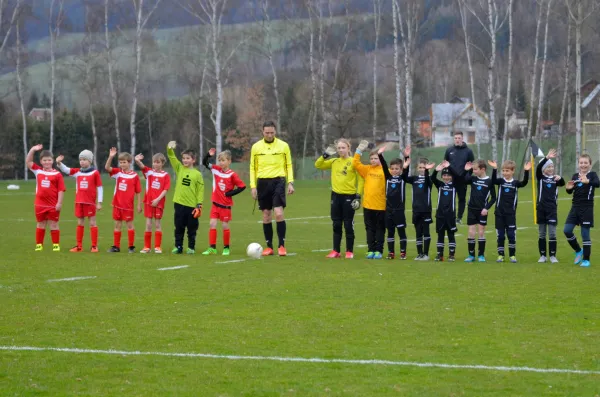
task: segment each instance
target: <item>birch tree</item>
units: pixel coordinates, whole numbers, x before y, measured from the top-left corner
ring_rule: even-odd
[[[56,40],[60,34],[60,30],[64,17],[63,8],[64,0],[51,0],[48,23],[50,46],[50,60],[51,74],[50,78],[51,82],[50,111],[50,125],[49,150],[53,152],[54,136],[55,112],[56,82],[56,61],[55,54]],[[55,16],[55,7],[59,8]]]
[[[381,27],[381,18],[382,0],[373,0],[374,22],[375,37],[375,41],[373,53],[373,124],[372,128],[373,136],[373,140],[375,141],[377,137],[377,84],[378,86],[377,71],[378,67],[377,60],[377,53],[379,45],[379,38]]]
[[[599,0],[564,0],[566,5],[570,20],[575,28],[575,61],[576,65],[575,70],[575,118],[576,140],[576,157],[578,158],[581,153],[581,133],[582,129],[581,106],[581,88],[582,84],[581,77],[582,70],[581,49],[581,38],[582,28],[584,24],[590,17],[594,15],[600,5]]]
[[[539,44],[539,40],[541,23],[543,11],[543,7],[538,5],[538,12],[536,20],[536,30],[534,42],[534,60],[531,75],[532,80],[531,83],[530,96],[529,103],[530,101],[528,118],[527,137],[527,142],[531,138],[533,130],[533,126],[535,119],[534,114],[535,110],[536,96],[538,77]]]
[[[476,105],[475,88],[472,60],[471,57],[471,43],[469,34],[468,30],[469,22],[468,16],[469,14],[465,2],[468,0],[458,0],[459,13],[460,15],[464,38],[465,52],[467,60],[467,65],[468,69],[470,86],[471,98],[471,103]],[[514,0],[510,0],[511,2]]]
[[[27,116],[24,101],[24,91],[22,77],[22,46],[20,28],[21,23],[20,18],[17,18],[16,23],[16,41],[15,45],[16,51],[16,67],[17,91],[19,101],[22,123],[22,137],[24,153],[24,158],[26,158],[28,152],[27,131]],[[24,181],[28,180],[27,164],[24,161]]]
[[[130,116],[130,127],[131,153],[136,153],[136,119],[138,99],[138,89],[140,77],[140,70],[142,61],[143,45],[143,39],[142,35],[147,24],[152,15],[162,0],[155,0],[151,6],[146,10],[144,4],[145,0],[134,0],[132,1],[136,17],[136,27],[134,40],[135,64],[135,72],[133,84],[132,101]]]
[[[119,116],[117,104],[117,94],[114,81],[114,66],[112,56],[111,34],[109,30],[109,16],[110,0],[104,0],[104,23],[105,45],[105,54],[107,66],[107,72],[108,76],[111,99],[112,110],[113,110],[115,134],[116,138],[118,151],[121,152],[121,144],[120,129]]]
[[[11,34],[12,29],[17,19],[20,10],[21,0],[16,0],[16,3],[14,3],[10,0],[0,0],[0,33],[5,32],[1,40],[0,45],[0,56],[1,56]],[[6,19],[5,15],[10,12],[10,19]],[[11,5],[13,8],[11,13]]]
[[[566,51],[564,63],[564,84],[559,125],[557,152],[557,158],[562,159],[562,143],[564,131],[566,105],[568,97],[570,72],[571,39],[572,25],[570,19],[567,22],[567,30]],[[559,160],[559,174],[562,174],[563,170],[563,161]],[[567,123],[569,119],[567,116]]]
[[[513,0],[509,0],[508,11],[509,33],[508,56],[508,61],[507,68],[508,68],[506,96],[504,114],[504,127],[502,143],[502,162],[508,159],[508,137],[509,133],[508,118],[508,114],[512,106],[512,94],[511,90],[512,86],[513,54]]]
[[[404,124],[402,112],[402,82],[399,63],[399,52],[398,43],[399,39],[398,18],[398,0],[393,0],[392,5],[393,34],[394,60],[393,66],[394,70],[395,86],[396,116],[400,148],[405,147],[406,138],[404,135]]]
[[[269,11],[270,7],[270,0],[261,0],[262,21],[261,26],[263,31],[264,39],[264,53],[268,60],[271,70],[273,82],[273,92],[276,108],[276,121],[277,131],[281,131],[281,108],[278,84],[278,77],[273,58],[274,58],[272,44],[273,37],[272,36],[272,22]]]
[[[552,0],[547,0],[547,6],[545,22],[545,28],[543,50],[542,66],[540,75],[539,90],[539,98],[537,109],[537,130],[536,135],[538,135],[543,124],[542,113],[544,103],[544,99],[545,79],[547,58],[548,48],[548,38],[549,20],[552,3]],[[543,1],[541,8],[543,8]]]

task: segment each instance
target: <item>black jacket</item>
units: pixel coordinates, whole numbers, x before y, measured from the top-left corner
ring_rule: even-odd
[[[450,167],[455,175],[460,176],[461,180],[463,180],[466,173],[464,167],[466,163],[474,161],[474,155],[471,149],[464,143],[460,146],[450,146],[446,151],[444,157],[445,160],[449,161]]]

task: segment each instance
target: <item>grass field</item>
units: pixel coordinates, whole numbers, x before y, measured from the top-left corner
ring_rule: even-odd
[[[251,215],[253,202],[246,191],[237,198],[232,226],[233,256],[110,254],[103,252],[113,243],[109,198],[113,183],[106,180],[107,203],[99,217],[101,254],[66,252],[74,244],[73,186],[70,180],[61,223],[63,253],[34,252],[33,183],[21,183],[21,191],[11,192],[0,182],[1,231],[0,288],[0,396],[122,395],[127,396],[365,396],[382,395],[425,396],[596,396],[600,394],[600,263],[592,259],[592,267],[585,269],[572,265],[572,253],[561,236],[558,254],[561,264],[537,264],[537,233],[531,219],[531,189],[521,190],[519,210],[518,255],[519,263],[463,263],[466,252],[466,226],[459,226],[457,263],[362,260],[364,248],[358,248],[356,260],[324,260],[325,250],[331,248],[331,228],[328,216],[329,191],[327,182],[297,182],[297,194],[288,199],[288,251],[297,255],[245,261],[245,246],[252,241],[263,242],[259,214]],[[164,249],[172,248],[172,208],[167,210]],[[202,217],[198,248],[206,246],[208,220]],[[357,244],[365,244],[362,216],[356,216]],[[15,350],[25,346],[43,348],[96,349],[92,351]],[[495,233],[488,233],[488,259],[495,258]],[[128,354],[135,351],[153,353],[202,353],[216,356]],[[143,218],[136,219],[139,249],[142,241]],[[560,201],[560,220],[564,220],[570,202]],[[70,277],[96,277],[77,281],[47,282]],[[335,361],[308,362],[297,359],[314,357]],[[457,367],[422,366],[426,363],[449,364]],[[414,242],[409,242],[409,257],[415,257]],[[189,266],[164,272],[156,269],[177,266]],[[593,228],[592,241],[600,241],[599,232]],[[89,229],[86,230],[85,248],[89,248]],[[408,228],[409,239],[414,239],[414,229]],[[343,360],[388,360],[352,362]],[[266,359],[275,356],[291,360]],[[465,368],[476,364],[488,367]]]

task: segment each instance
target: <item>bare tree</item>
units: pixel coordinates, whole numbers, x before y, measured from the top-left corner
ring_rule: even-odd
[[[540,77],[539,90],[539,99],[537,109],[537,131],[536,135],[540,133],[542,126],[543,122],[542,117],[542,110],[544,102],[545,77],[546,71],[547,58],[548,48],[548,36],[549,20],[552,3],[552,0],[547,0],[547,6],[545,23],[544,44],[544,49],[542,61],[542,65]],[[543,2],[539,7],[543,8]]]
[[[581,54],[581,33],[584,23],[596,12],[600,5],[599,0],[565,0],[569,17],[575,28],[575,59],[576,63],[575,100],[575,118],[576,140],[576,157],[578,158],[581,153],[581,132],[582,128],[581,105],[581,75],[582,71]]]
[[[378,84],[377,73],[378,68],[377,59],[377,52],[379,48],[379,38],[381,27],[381,22],[382,0],[373,0],[374,21],[375,39],[373,54],[373,126],[372,124],[373,139],[376,140],[377,136],[377,88]]]
[[[143,38],[142,36],[146,25],[154,12],[157,8],[161,1],[162,0],[154,0],[154,4],[147,10],[145,10],[144,1],[146,0],[134,0],[132,1],[136,16],[136,26],[134,42],[135,61],[135,73],[133,85],[132,100],[130,120],[131,153],[136,153],[136,120],[138,97],[138,88],[140,77],[140,70],[142,61],[143,43]]]
[[[392,6],[393,20],[394,62],[393,64],[395,80],[395,88],[396,112],[397,124],[399,139],[399,148],[405,147],[406,138],[404,135],[404,124],[402,112],[402,81],[400,72],[399,61],[398,38],[399,40],[398,19],[398,0],[393,0]]]
[[[269,0],[262,0],[261,4],[262,18],[261,26],[264,34],[264,51],[266,56],[269,61],[270,66],[273,79],[273,92],[275,100],[276,110],[276,121],[277,131],[281,131],[281,107],[279,95],[278,80],[278,76],[273,59],[274,57],[272,45],[272,23],[269,11],[270,7]]]
[[[21,21],[19,17],[16,21],[16,42],[15,46],[16,50],[16,68],[17,90],[20,107],[22,122],[22,135],[24,154],[25,158],[28,152],[27,131],[27,117],[24,102],[24,91],[22,77],[22,56],[22,46],[20,28]],[[24,164],[24,180],[28,180],[27,164]]]
[[[121,151],[121,145],[119,116],[117,104],[117,94],[114,82],[114,74],[112,54],[112,45],[110,40],[109,21],[109,16],[110,0],[104,0],[104,22],[105,44],[105,53],[107,66],[109,85],[111,97],[111,101],[114,119],[114,125],[117,143],[117,148],[120,153]]]
[[[537,15],[536,24],[536,32],[534,42],[534,46],[535,50],[534,60],[531,73],[531,79],[530,102],[528,119],[527,136],[527,142],[531,138],[533,130],[533,125],[535,121],[535,115],[534,117],[536,99],[536,95],[538,79],[538,71],[539,49],[539,40],[541,23],[543,11],[543,7],[538,5],[539,10]]]
[[[508,159],[508,148],[507,146],[509,143],[507,139],[509,134],[508,117],[508,113],[512,106],[512,97],[511,97],[513,61],[513,11],[514,13],[513,4],[513,0],[509,0],[508,10],[509,32],[508,61],[507,68],[508,68],[506,96],[504,114],[504,125],[502,151],[502,162]]]
[[[312,112],[312,131],[314,139],[313,144],[315,158],[319,153],[319,148],[317,136],[317,122],[318,112],[316,104],[318,93],[318,80],[318,74],[316,66],[315,53],[315,40],[314,13],[313,0],[308,0],[307,4],[309,19],[309,62],[311,77],[312,99],[313,103]]]
[[[472,61],[471,56],[471,42],[468,30],[468,11],[465,2],[468,0],[458,0],[459,14],[460,14],[462,29],[463,29],[465,50],[467,60],[467,64],[469,75],[471,98],[471,102],[476,106],[475,86]]]
[[[7,43],[11,33],[13,27],[17,19],[20,10],[21,0],[16,0],[16,4],[9,0],[0,0],[0,33],[5,32],[0,44],[0,55],[1,55]],[[13,6],[12,14],[8,22],[8,27],[4,26],[7,21],[4,17],[5,12],[9,11],[11,6]]]
[[[51,81],[50,112],[50,137],[49,148],[51,152],[53,150],[54,136],[55,103],[56,77],[56,59],[55,54],[56,40],[60,34],[60,28],[64,18],[63,10],[64,0],[58,0],[58,11],[55,16],[55,9],[57,0],[51,0],[48,22],[50,45],[50,51]]]
[[[559,125],[558,137],[557,154],[558,159],[562,159],[562,143],[564,131],[565,115],[566,104],[568,97],[570,73],[571,38],[572,25],[570,19],[567,22],[567,32],[566,51],[564,63],[564,84]],[[562,174],[563,170],[563,161],[559,160],[559,174]],[[569,120],[568,116],[566,120]]]

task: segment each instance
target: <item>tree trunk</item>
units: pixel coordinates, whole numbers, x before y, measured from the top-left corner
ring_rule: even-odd
[[[269,61],[273,78],[273,92],[275,100],[276,106],[276,118],[277,133],[281,132],[281,108],[279,95],[278,88],[278,77],[276,69],[273,60],[273,54],[271,42],[272,37],[271,34],[271,19],[269,13],[269,0],[262,0],[262,10],[263,16],[265,20],[263,24],[264,28],[266,48],[267,52],[267,57]]]
[[[93,104],[90,97],[88,112],[89,111],[90,116],[92,133],[93,143],[93,151],[94,159],[93,163],[94,167],[98,168],[97,159],[98,144],[97,133],[95,117],[94,109],[93,108]]]
[[[381,21],[381,0],[373,0],[375,33],[375,44],[373,54],[373,123],[372,127],[373,139],[375,142],[377,139],[377,87],[378,83],[377,74],[377,55],[379,40]]]
[[[537,113],[537,130],[535,135],[539,135],[542,130],[543,126],[543,121],[542,116],[544,101],[545,76],[547,59],[548,45],[548,37],[549,19],[552,1],[553,0],[548,0],[546,16],[545,24],[544,43],[544,50],[542,62],[542,66],[540,78],[539,91],[539,99]]]
[[[535,48],[534,62],[531,77],[532,78],[530,96],[530,106],[528,119],[527,138],[527,143],[531,139],[535,117],[534,118],[536,91],[536,87],[538,72],[539,44],[539,40],[541,21],[543,11],[543,7],[538,4],[539,10],[536,23],[536,31],[534,44]]]
[[[20,7],[21,0],[17,0],[14,7],[12,15],[8,23],[8,27],[4,26],[5,19],[3,13],[5,0],[0,0],[0,32],[4,32],[4,36],[0,45],[0,55],[1,55],[7,43],[11,33],[12,28],[14,25],[17,18]]]
[[[577,6],[578,10],[578,19],[575,23],[576,33],[576,41],[575,45],[576,49],[576,75],[575,90],[576,94],[575,101],[575,117],[576,139],[576,158],[578,159],[581,154],[581,129],[582,125],[581,114],[581,37],[582,19],[581,21],[582,7],[581,2],[578,2]]]
[[[26,111],[24,103],[24,95],[21,72],[21,54],[22,46],[20,32],[20,22],[21,21],[17,20],[16,25],[16,69],[17,87],[17,91],[19,99],[23,130],[22,135],[24,154],[26,159],[28,151],[27,132],[27,122]],[[24,180],[27,181],[28,179],[28,170],[26,162],[24,162]]]
[[[319,27],[319,36],[318,40],[319,52],[319,73],[318,77],[319,85],[319,97],[321,116],[321,142],[323,149],[327,144],[327,131],[328,127],[327,122],[325,100],[325,88],[324,84],[325,80],[325,52],[326,46],[323,29],[323,7],[321,3],[322,0],[319,0],[319,15],[318,19]]]
[[[461,21],[462,26],[464,34],[464,42],[467,61],[467,64],[469,75],[471,98],[471,103],[476,107],[475,88],[473,69],[470,48],[470,40],[468,32],[468,25],[467,12],[466,7],[464,3],[465,0],[458,0],[459,10]],[[478,157],[480,157],[480,142],[481,138],[479,135],[478,130],[476,130],[476,139],[477,145]]]
[[[394,45],[394,72],[395,78],[396,100],[396,108],[397,124],[399,139],[399,148],[406,147],[406,138],[404,135],[404,123],[402,115],[402,92],[400,71],[399,64],[398,41],[398,0],[393,0],[393,13]]]
[[[109,0],[105,0],[104,9],[105,46],[106,52],[107,68],[111,98],[112,107],[114,119],[114,125],[117,143],[117,148],[120,153],[121,151],[121,145],[120,134],[119,117],[117,105],[117,94],[115,89],[113,71],[112,50],[110,42],[110,36],[108,22],[108,18]]]
[[[314,30],[312,13],[312,9],[309,9],[310,38],[309,43],[309,59],[311,75],[312,89],[312,98],[313,104],[310,106],[313,106],[312,121],[314,142],[313,142],[315,157],[319,154],[317,138],[317,113],[316,106],[314,106],[317,96],[317,73],[315,65],[314,52]]]
[[[140,70],[142,54],[142,40],[143,26],[142,17],[144,0],[140,0],[137,6],[136,27],[136,35],[134,41],[134,48],[136,60],[135,67],[135,74],[133,83],[132,102],[130,116],[130,131],[131,147],[130,152],[135,155],[136,151],[136,121],[138,97],[138,89],[140,74]]]
[[[154,110],[154,105],[150,104],[149,108],[148,119],[148,133],[149,137],[150,153],[154,153],[154,143],[153,138],[152,121],[152,117]],[[198,156],[202,156],[202,152],[200,152]]]
[[[309,106],[309,110],[307,120],[306,130],[305,130],[303,146],[302,161],[302,169],[304,175],[305,162],[307,150],[307,142],[311,123],[313,110],[314,106],[314,99],[313,97]]]
[[[513,59],[513,0],[509,0],[508,19],[509,17],[509,35],[508,58],[508,65],[507,87],[505,104],[504,115],[504,126],[502,146],[502,162],[508,159],[507,154],[507,149],[509,129],[508,122],[508,114],[512,105],[512,100],[511,96]]]
[[[215,129],[216,151],[221,152],[222,150],[222,117],[223,95],[223,89],[221,77],[221,63],[217,47],[217,41],[219,40],[220,16],[217,20],[217,10],[215,6],[213,9],[213,16],[211,25],[212,29],[212,48],[214,68],[214,75],[217,92],[216,114],[213,120]]]
[[[202,96],[199,96],[198,101],[198,108],[199,136],[199,156],[203,156],[205,152],[204,153],[203,140],[204,140],[203,133],[203,121],[202,100]]]
[[[494,76],[496,53],[496,35],[497,27],[494,22],[494,18],[497,18],[492,4],[492,0],[488,0],[488,20],[491,42],[490,57],[488,67],[488,97],[489,113],[490,129],[492,144],[492,157],[494,161],[497,161],[497,135],[496,126],[495,103]]]

